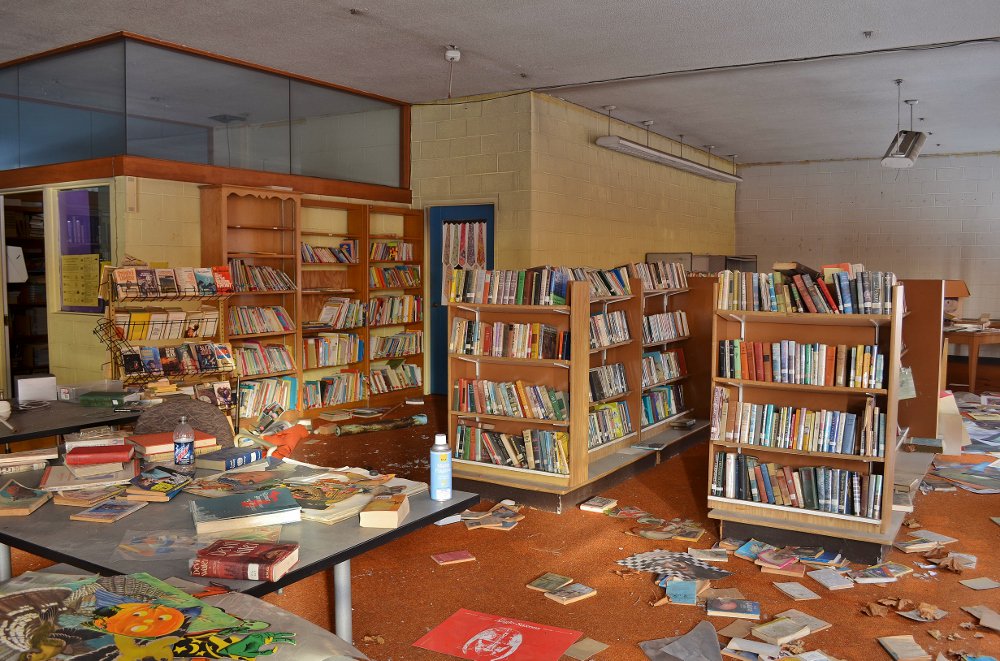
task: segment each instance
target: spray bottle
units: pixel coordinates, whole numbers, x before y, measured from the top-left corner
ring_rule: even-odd
[[[445,434],[436,434],[433,446],[430,451],[430,499],[436,501],[446,501],[452,498],[452,464],[450,448]]]

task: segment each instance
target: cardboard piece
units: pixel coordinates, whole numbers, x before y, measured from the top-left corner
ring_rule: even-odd
[[[962,448],[971,442],[953,394],[949,391],[943,391],[940,396],[938,402],[938,430],[943,442],[943,454],[961,454]]]

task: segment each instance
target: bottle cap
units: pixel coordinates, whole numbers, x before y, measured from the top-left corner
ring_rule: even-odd
[[[187,416],[185,415],[181,415],[180,418],[180,423],[182,424],[187,422]]]

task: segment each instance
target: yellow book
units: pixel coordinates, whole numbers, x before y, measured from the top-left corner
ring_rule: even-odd
[[[142,340],[147,339],[150,327],[149,322],[151,317],[151,313],[147,311],[143,312],[137,311],[130,314],[127,340]]]
[[[390,496],[379,496],[370,501],[360,513],[359,525],[363,527],[386,528],[397,528],[409,512],[409,504],[407,496],[402,493]]]

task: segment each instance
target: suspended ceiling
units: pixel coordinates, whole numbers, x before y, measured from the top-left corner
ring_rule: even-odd
[[[453,96],[536,88],[588,107],[617,106],[615,116],[628,121],[654,120],[653,130],[697,145],[714,144],[716,153],[738,153],[742,163],[880,156],[896,127],[894,78],[904,78],[903,98],[917,98],[918,129],[933,132],[924,153],[1000,151],[1000,65],[1000,43],[993,43],[846,57],[831,56],[1000,37],[1000,4],[993,0],[771,0],[630,1],[558,0],[507,2],[492,0],[285,0],[233,0],[126,3],[88,0],[34,1],[0,6],[0,62],[116,31],[125,30],[416,103],[447,97],[449,68],[442,54],[449,43],[462,50],[462,60],[454,66]],[[818,60],[694,73],[677,73],[804,58]],[[632,77],[638,80],[589,84]]]

